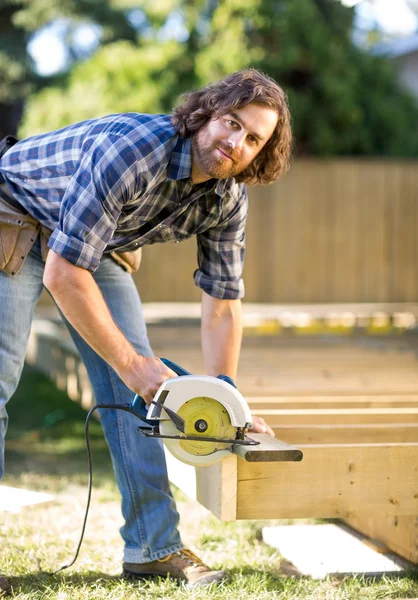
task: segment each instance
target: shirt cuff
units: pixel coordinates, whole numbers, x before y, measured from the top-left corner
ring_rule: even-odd
[[[102,252],[96,248],[78,239],[79,238],[70,237],[64,233],[57,227],[53,232],[49,239],[48,246],[52,251],[61,256],[76,266],[83,268],[93,273],[98,268],[102,256]]]
[[[245,292],[244,283],[242,279],[230,281],[223,281],[215,280],[207,276],[198,268],[194,273],[194,278],[195,284],[212,297],[220,299],[228,299],[232,300],[244,298]]]

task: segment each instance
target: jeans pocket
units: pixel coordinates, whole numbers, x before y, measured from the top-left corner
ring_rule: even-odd
[[[5,270],[11,259],[13,255],[21,229],[19,225],[11,224],[0,223],[0,270]]]

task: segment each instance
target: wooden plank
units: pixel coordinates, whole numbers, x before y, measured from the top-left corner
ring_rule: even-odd
[[[232,454],[220,462],[204,467],[196,468],[196,499],[216,516],[223,521],[232,521],[236,520],[237,510],[237,465],[238,459],[236,455]]]
[[[335,444],[342,443],[346,444],[367,443],[414,443],[418,442],[418,423],[388,423],[384,424],[337,424],[327,425],[323,424],[313,425],[280,425],[272,428],[277,437],[286,442],[298,446],[304,444]]]
[[[253,463],[238,460],[237,519],[326,518],[347,518],[366,512],[388,517],[418,514],[418,444],[370,444],[321,446],[313,445],[300,446],[305,458],[299,463]]]
[[[340,424],[349,423],[353,424],[398,423],[403,423],[406,421],[413,423],[418,423],[418,408],[412,408],[386,409],[385,408],[371,409],[284,409],[257,409],[252,410],[254,415],[261,416],[271,427],[283,425],[300,424]]]
[[[415,269],[415,261],[413,257],[415,243],[416,233],[412,227],[405,227],[405,214],[408,214],[412,223],[415,221],[414,216],[416,202],[412,202],[412,206],[408,206],[410,202],[408,195],[405,195],[406,188],[403,175],[406,175],[406,169],[399,168],[399,165],[393,165],[391,177],[387,177],[387,188],[393,199],[391,206],[390,232],[391,236],[390,240],[391,244],[391,274],[392,293],[402,300],[408,300],[408,292],[410,288],[410,278]],[[414,296],[417,289],[413,289]],[[412,261],[408,260],[411,254]]]
[[[362,251],[363,259],[360,264],[359,276],[363,299],[367,301],[385,298],[390,296],[390,269],[391,265],[390,242],[388,231],[388,205],[390,198],[386,191],[386,180],[385,173],[382,173],[382,164],[377,162],[370,162],[366,172],[362,172],[361,191],[365,198],[374,197],[374,203],[361,202],[361,211],[362,217],[359,228],[363,231],[367,231],[366,235],[359,235],[363,247]],[[373,264],[373,270],[369,266]]]
[[[245,386],[240,383],[239,388],[248,400],[254,397],[274,398],[280,396],[290,398],[297,398],[301,396],[309,396],[314,403],[317,398],[324,398],[328,397],[332,398],[337,396],[347,401],[351,397],[365,394],[369,397],[377,397],[388,395],[395,395],[407,397],[418,395],[415,390],[398,390],[393,386],[372,390],[365,390],[357,388],[343,388],[336,390],[331,389],[327,390],[320,390],[313,388],[304,390],[284,388],[280,385],[267,385],[264,387],[259,384],[258,387],[250,385]]]
[[[416,564],[418,563],[418,516],[399,516],[385,517],[375,516],[368,514],[363,514],[344,519],[350,526],[373,539],[377,539],[382,542],[391,550],[410,561]]]
[[[258,434],[249,432],[249,437],[260,443],[256,446],[246,446],[234,445],[233,452],[239,457],[249,462],[267,462],[290,461],[298,461],[302,460],[303,455],[301,451],[293,446],[286,443],[279,439],[270,436],[266,434]]]
[[[418,384],[418,361],[408,366],[391,367],[387,365],[385,370],[384,365],[376,366],[363,365],[359,364],[347,367],[321,364],[309,365],[302,365],[281,367],[279,376],[277,379],[277,369],[254,369],[252,374],[264,377],[267,375],[273,376],[281,383],[289,379],[296,377],[303,377],[307,381],[312,383],[317,380],[326,379],[329,384],[331,379],[335,383],[345,382],[343,384],[349,384],[355,382],[360,385],[360,389],[365,386],[379,385],[382,389],[382,383],[392,383],[403,382],[411,384]],[[241,376],[244,380],[248,375],[248,371]]]
[[[313,397],[318,396],[331,395],[329,396],[342,395],[349,396],[363,394],[383,395],[392,394],[418,394],[418,383],[406,383],[400,380],[386,383],[388,384],[366,385],[360,381],[338,381],[340,382],[318,378],[314,380],[305,380],[299,374],[295,374],[286,380],[275,381],[273,377],[252,377],[240,378],[238,385],[240,392],[247,398],[254,396],[274,396],[278,395],[289,396],[297,396],[309,394]]]
[[[271,408],[286,409],[305,409],[313,408],[317,409],[321,408],[325,409],[336,408],[399,408],[418,407],[418,395],[412,394],[410,395],[382,396],[377,395],[371,396],[367,395],[363,396],[310,396],[306,395],[302,396],[270,396],[248,397],[246,399],[251,409],[267,409]]]

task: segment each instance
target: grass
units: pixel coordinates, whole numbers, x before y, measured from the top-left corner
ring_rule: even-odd
[[[56,497],[55,502],[26,509],[17,514],[0,513],[0,573],[9,576],[13,587],[13,597],[22,600],[101,600],[134,599],[253,600],[374,600],[418,598],[418,571],[412,571],[397,577],[384,576],[381,580],[367,580],[358,576],[341,580],[330,577],[320,580],[297,576],[289,565],[273,549],[260,542],[261,521],[221,523],[200,505],[189,500],[178,490],[174,491],[181,518],[181,531],[184,542],[213,567],[227,569],[231,580],[218,586],[189,591],[170,580],[139,583],[120,580],[122,543],[118,530],[122,523],[118,492],[115,485],[108,452],[98,423],[93,422],[91,428],[94,457],[94,491],[85,540],[79,558],[74,567],[56,576],[47,574],[71,560],[77,544],[84,512],[87,488],[87,466],[83,432],[85,412],[32,370],[26,369],[20,386],[9,406],[10,424],[7,443],[5,484],[53,493]]]

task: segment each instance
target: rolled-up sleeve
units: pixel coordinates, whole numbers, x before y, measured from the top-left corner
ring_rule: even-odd
[[[197,236],[198,258],[198,268],[194,274],[195,284],[211,296],[220,299],[239,299],[243,297],[245,292],[242,276],[244,264],[245,248],[245,229],[248,212],[248,200],[246,191],[243,185],[240,194],[232,211],[216,226]]]
[[[49,248],[75,265],[93,272],[98,268],[102,254],[113,235],[123,206],[134,193],[139,164],[135,149],[120,135],[109,133],[103,133],[93,138],[88,138],[83,147],[79,164],[70,180],[61,204],[59,221],[49,240]]]

